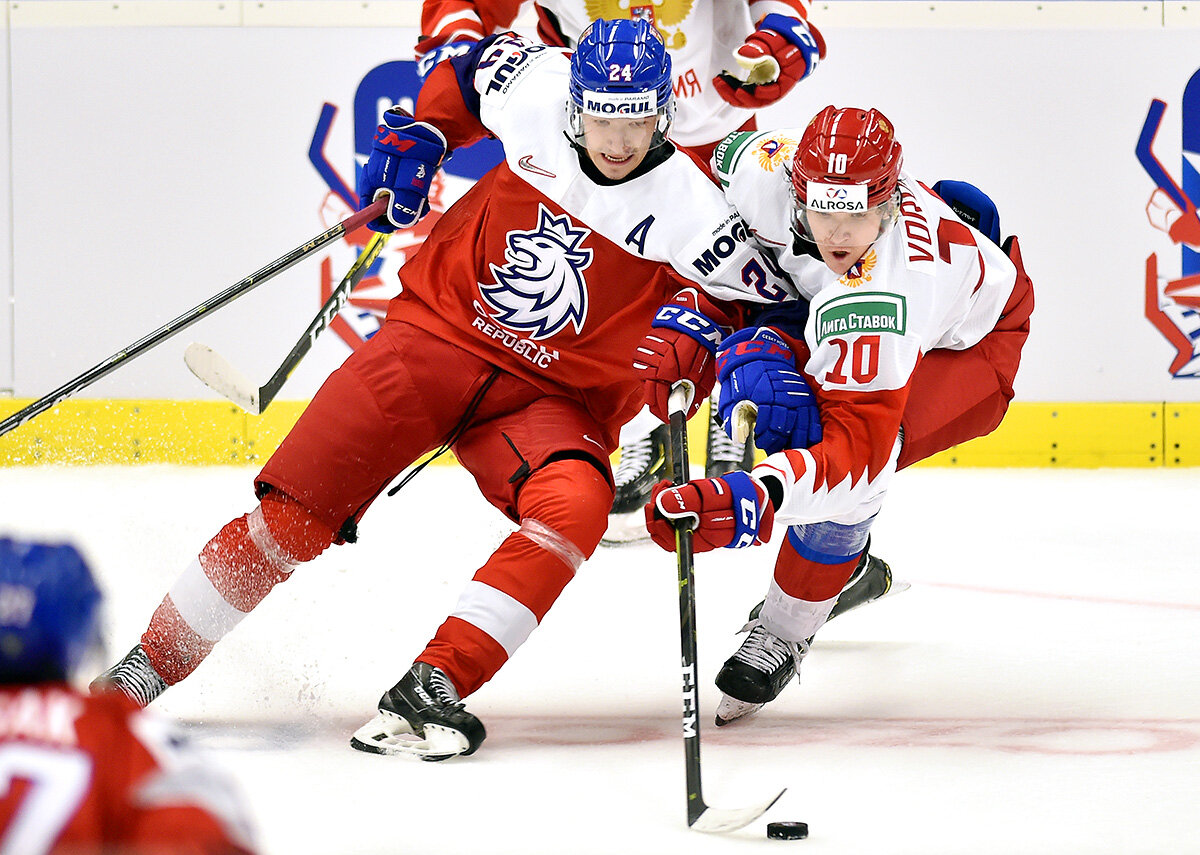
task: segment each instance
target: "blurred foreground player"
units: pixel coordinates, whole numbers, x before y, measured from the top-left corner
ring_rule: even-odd
[[[256,480],[259,506],[223,527],[173,586],[136,647],[103,678],[143,704],[193,672],[218,642],[280,582],[332,544],[356,539],[356,522],[391,480],[428,451],[451,448],[486,498],[519,526],[474,575],[453,611],[399,682],[381,697],[376,718],[352,737],[359,750],[439,760],[476,751],[485,738],[484,725],[461,701],[493,677],[527,639],[602,538],[614,492],[609,462],[620,427],[641,407],[643,370],[633,363],[645,331],[653,328],[655,358],[688,375],[714,375],[713,354],[725,328],[739,324],[739,310],[724,299],[779,300],[793,295],[751,243],[707,170],[666,140],[673,112],[669,58],[656,31],[643,21],[621,20],[594,23],[573,55],[503,33],[436,67],[421,91],[414,118],[393,109],[385,114],[359,188],[365,201],[389,196],[388,216],[371,226],[386,231],[416,221],[425,207],[423,191],[446,150],[494,133],[503,143],[507,157],[446,212],[399,274],[404,285],[380,331],[332,373]],[[431,568],[396,566],[397,586],[407,573],[429,573]]]
[[[110,855],[238,855],[252,852],[249,825],[239,809],[240,800],[233,785],[206,766],[167,724],[119,695],[87,696],[69,685],[74,672],[87,655],[98,653],[101,595],[85,561],[71,545],[24,542],[0,538],[0,853],[27,854]]]
[[[724,696],[717,710],[718,725],[734,720],[773,700],[794,676],[814,636],[829,618],[844,585],[864,555],[871,529],[896,469],[996,429],[1007,410],[1033,307],[1033,293],[1015,236],[1000,244],[999,216],[989,198],[967,183],[942,182],[935,186],[952,204],[902,171],[902,150],[890,122],[877,110],[827,107],[804,129],[734,134],[717,147],[715,164],[726,193],[761,246],[770,247],[805,299],[767,309],[756,326],[723,340],[718,358],[721,392],[720,411],[728,421],[736,405],[748,401],[759,410],[754,437],[769,456],[751,471],[659,489],[646,513],[653,538],[665,549],[675,549],[673,520],[692,520],[697,550],[757,545],[769,539],[775,521],[787,526],[765,600],[746,627],[747,639],[722,668],[716,681]]]

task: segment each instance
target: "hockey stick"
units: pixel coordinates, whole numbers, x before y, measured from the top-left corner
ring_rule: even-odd
[[[683,521],[676,525],[676,548],[678,574],[683,686],[683,723],[687,793],[687,814],[689,828],[704,832],[728,832],[742,828],[762,815],[783,795],[783,791],[762,804],[742,809],[721,809],[708,806],[702,796],[700,756],[700,727],[697,676],[697,648],[693,570],[692,530]],[[689,481],[689,464],[686,429],[686,410],[693,393],[690,383],[682,381],[673,388],[669,401],[670,423],[670,457],[672,481],[678,485]]]
[[[382,198],[265,266],[84,372],[42,398],[0,421],[0,436],[37,416],[107,375],[122,365],[161,343],[232,301],[242,296],[315,252],[324,245],[338,239],[384,213],[389,200]]]
[[[299,363],[312,348],[319,334],[326,329],[348,300],[350,295],[378,256],[391,235],[378,233],[372,237],[355,262],[269,380],[258,388],[223,357],[206,344],[192,343],[184,351],[184,361],[195,376],[212,389],[236,404],[249,413],[259,415],[269,406]]]
[[[1140,163],[1159,188],[1163,190],[1184,213],[1190,213],[1196,210],[1194,205],[1162,165],[1152,151],[1152,147],[1161,123],[1166,104],[1158,99],[1153,99],[1136,146],[1136,154]]]
[[[735,442],[744,444],[752,437],[755,428],[757,413],[757,406],[754,402],[747,400],[742,400],[735,405],[733,413],[733,438]]]

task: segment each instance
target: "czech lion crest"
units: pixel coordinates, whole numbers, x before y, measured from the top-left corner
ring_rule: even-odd
[[[490,265],[495,285],[480,284],[481,296],[494,313],[492,318],[499,324],[537,340],[551,337],[573,322],[576,333],[580,333],[586,320],[588,302],[584,271],[593,261],[593,250],[579,246],[590,233],[588,229],[574,227],[568,215],[555,216],[543,205],[539,205],[538,226],[530,231],[513,231],[508,233],[505,253],[506,265]]]

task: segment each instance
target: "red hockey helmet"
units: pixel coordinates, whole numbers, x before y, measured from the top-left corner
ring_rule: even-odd
[[[876,109],[836,108],[831,105],[822,110],[809,124],[801,137],[792,165],[792,184],[798,224],[803,229],[805,211],[810,210],[828,213],[864,211],[889,204],[895,209],[902,159],[902,147],[895,138],[892,123]],[[894,221],[895,211],[885,211],[885,229]]]

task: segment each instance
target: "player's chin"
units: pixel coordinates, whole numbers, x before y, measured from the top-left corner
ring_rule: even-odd
[[[600,154],[592,160],[606,178],[617,180],[624,178],[634,170],[641,160],[634,154],[625,156]]]
[[[833,273],[840,276],[848,272],[857,260],[859,256],[852,251],[848,250],[836,250],[827,248],[822,250],[822,258]]]

